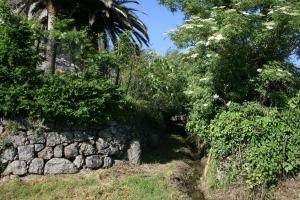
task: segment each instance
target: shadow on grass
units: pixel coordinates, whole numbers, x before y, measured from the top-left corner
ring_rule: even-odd
[[[147,164],[156,163],[164,164],[176,160],[190,159],[192,158],[192,154],[190,146],[186,140],[186,134],[183,127],[175,127],[177,126],[170,128],[169,134],[167,134],[164,141],[162,141],[161,145],[157,147],[148,149],[143,152],[143,163],[149,163]]]

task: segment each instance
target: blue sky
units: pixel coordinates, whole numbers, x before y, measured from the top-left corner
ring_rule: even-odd
[[[141,6],[137,8],[139,10],[147,14],[138,13],[141,20],[147,25],[149,32],[151,45],[150,48],[156,50],[160,55],[164,55],[166,51],[170,48],[174,48],[172,41],[170,41],[164,33],[171,29],[175,28],[183,23],[183,18],[184,18],[183,14],[179,12],[175,13],[171,13],[166,7],[159,5],[158,0],[140,0]]]

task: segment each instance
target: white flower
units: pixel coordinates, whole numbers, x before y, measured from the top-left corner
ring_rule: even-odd
[[[168,31],[164,33],[164,35],[168,35],[173,33],[177,30],[173,29],[172,29],[168,30]]]
[[[200,19],[200,17],[196,16],[192,16],[191,19]]]
[[[214,99],[218,99],[219,97],[218,93],[217,95],[216,93],[213,97]]]
[[[279,10],[287,10],[289,8],[285,6],[284,7],[280,7]]]
[[[225,13],[237,12],[236,11],[236,9],[228,9],[230,10],[226,10]]]
[[[218,29],[218,27],[214,26],[212,26],[211,29],[213,31],[217,31]]]
[[[199,21],[208,22],[214,22],[216,20],[213,18],[208,18],[206,19],[202,19]]]
[[[205,107],[207,107],[209,105],[206,103],[202,105]]]
[[[294,16],[300,16],[300,14],[298,13],[292,12],[294,13],[289,13],[289,15]]]
[[[257,72],[261,73],[262,71],[262,69],[260,68],[256,70],[258,71]]]
[[[192,90],[188,90],[190,91],[186,91],[185,94],[190,95],[194,93]]]
[[[276,24],[274,23],[276,22],[271,21],[269,22],[264,23],[264,25],[265,25],[267,29],[273,29]]]
[[[193,25],[191,24],[185,24],[181,26],[181,28],[190,29],[194,28],[193,27]]]
[[[225,39],[222,35],[223,34],[217,34],[215,37],[216,41],[219,41]]]
[[[195,44],[198,45],[203,45],[207,42],[203,41],[199,41]]]
[[[200,54],[196,53],[192,55],[191,54],[191,58],[193,58],[194,59],[198,57],[199,55]]]
[[[209,79],[207,78],[201,78],[200,81],[207,81]]]
[[[182,53],[185,54],[185,55],[190,53],[190,49],[188,49]]]
[[[230,100],[227,104],[226,102],[226,106],[229,107],[231,105],[231,101]]]
[[[260,16],[266,16],[264,14],[260,13],[254,13],[255,15]]]

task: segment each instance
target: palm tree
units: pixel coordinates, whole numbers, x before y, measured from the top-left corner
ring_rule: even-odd
[[[115,44],[119,39],[120,35],[127,32],[131,32],[131,41],[137,44],[141,45],[145,44],[147,47],[149,42],[149,38],[147,28],[144,23],[140,20],[136,14],[137,10],[127,7],[126,4],[133,3],[139,5],[139,1],[129,0],[114,0],[112,1],[107,1],[107,3],[104,7],[99,1],[94,1],[88,4],[81,4],[79,9],[73,14],[72,18],[74,18],[76,23],[78,27],[83,27],[88,25],[89,29],[90,36],[95,48],[100,49],[107,49],[110,43]],[[99,46],[99,39],[101,41]],[[101,38],[98,37],[101,35]]]
[[[130,31],[132,32],[131,38],[133,42],[148,45],[149,41],[149,37],[147,33],[147,29],[143,22],[141,22],[135,13],[137,10],[125,6],[125,4],[132,3],[139,4],[139,2],[134,0],[59,0],[11,0],[15,2],[15,6],[19,13],[24,13],[29,16],[40,16],[41,21],[47,24],[47,29],[50,31],[54,29],[54,24],[56,15],[58,12],[67,14],[75,20],[75,25],[80,28],[85,27],[89,27],[89,31],[90,37],[95,48],[99,50],[99,36],[102,35],[102,48],[108,48],[110,40],[114,44],[119,38],[120,34]],[[45,73],[54,73],[55,69],[56,47],[55,39],[50,36],[48,40],[46,55],[46,64]],[[43,17],[41,15],[46,10],[47,15]]]

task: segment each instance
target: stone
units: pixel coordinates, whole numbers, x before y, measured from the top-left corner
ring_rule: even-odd
[[[92,155],[96,153],[96,151],[95,147],[91,144],[86,143],[82,143],[80,146],[80,148],[79,152],[82,156],[83,155],[87,156]]]
[[[127,151],[128,160],[132,163],[135,164],[141,164],[141,155],[142,151],[141,150],[141,146],[139,141],[132,141],[130,145],[130,147]]]
[[[23,135],[9,135],[7,139],[7,144],[12,145],[15,147],[23,145],[25,145],[26,141],[26,137]]]
[[[39,152],[45,148],[45,145],[43,144],[35,144],[34,147],[36,152]]]
[[[46,139],[44,135],[45,134],[31,134],[33,135],[29,135],[28,137],[30,144],[42,144],[46,143]]]
[[[61,140],[59,135],[57,134],[59,133],[54,132],[50,132],[49,134],[48,132],[47,139],[47,144],[45,145],[52,147],[56,146],[57,145],[61,144]]]
[[[17,150],[13,147],[12,146],[8,148],[4,150],[4,151],[1,156],[1,163],[6,163],[10,161],[13,161],[15,157],[17,154]]]
[[[28,130],[26,133],[27,136],[34,135],[35,134],[33,130]]]
[[[55,158],[59,158],[63,157],[63,145],[59,145],[55,147],[54,150],[54,156]]]
[[[71,132],[63,132],[60,134],[61,142],[62,143],[70,143],[74,142],[74,134]]]
[[[115,133],[116,135],[118,131],[118,127],[116,122],[112,122],[110,125],[110,129],[111,133],[115,135]]]
[[[99,153],[103,155],[113,156],[114,155],[118,155],[120,152],[118,148],[116,147],[112,147],[112,146],[108,148],[103,150],[100,150]]]
[[[36,174],[41,175],[43,174],[44,164],[44,160],[40,158],[36,158],[34,159],[33,159],[29,167],[29,173],[32,174]]]
[[[49,174],[55,175],[56,174],[73,174],[78,172],[79,171],[77,167],[70,161],[66,159],[62,158],[54,158],[50,160],[46,163],[44,170],[44,174],[48,175]]]
[[[80,155],[76,157],[73,163],[74,163],[77,168],[80,169],[83,167],[84,163],[84,157],[81,155]]]
[[[13,162],[9,164],[5,170],[2,175],[7,176],[5,175],[10,175],[10,174],[22,176],[27,174],[27,163],[26,165],[25,161],[21,161],[17,160],[19,161],[13,161]]]
[[[87,157],[85,162],[86,164],[86,166],[87,168],[96,169],[100,168],[102,165],[103,164],[102,157],[98,155],[95,155]]]
[[[47,147],[45,148],[41,151],[38,153],[38,158],[41,158],[46,160],[50,160],[54,155],[52,147]]]
[[[74,158],[79,154],[78,149],[78,143],[75,143],[71,144],[65,147],[64,150],[64,154],[66,158]]]
[[[103,164],[102,168],[106,168],[106,169],[111,167],[113,164],[113,162],[111,158],[109,157],[104,157],[103,160]]]
[[[109,147],[109,144],[101,138],[99,138],[96,143],[96,147],[98,151],[98,152]]]
[[[25,146],[19,146],[18,148],[18,152],[19,160],[28,161],[33,159],[34,157],[34,145],[27,145]]]
[[[99,137],[107,139],[108,138],[112,137],[112,134],[109,129],[105,129],[101,131],[98,133],[98,135]]]
[[[88,140],[89,138],[89,136],[87,132],[75,132],[74,135],[74,141],[79,142],[83,142]]]

